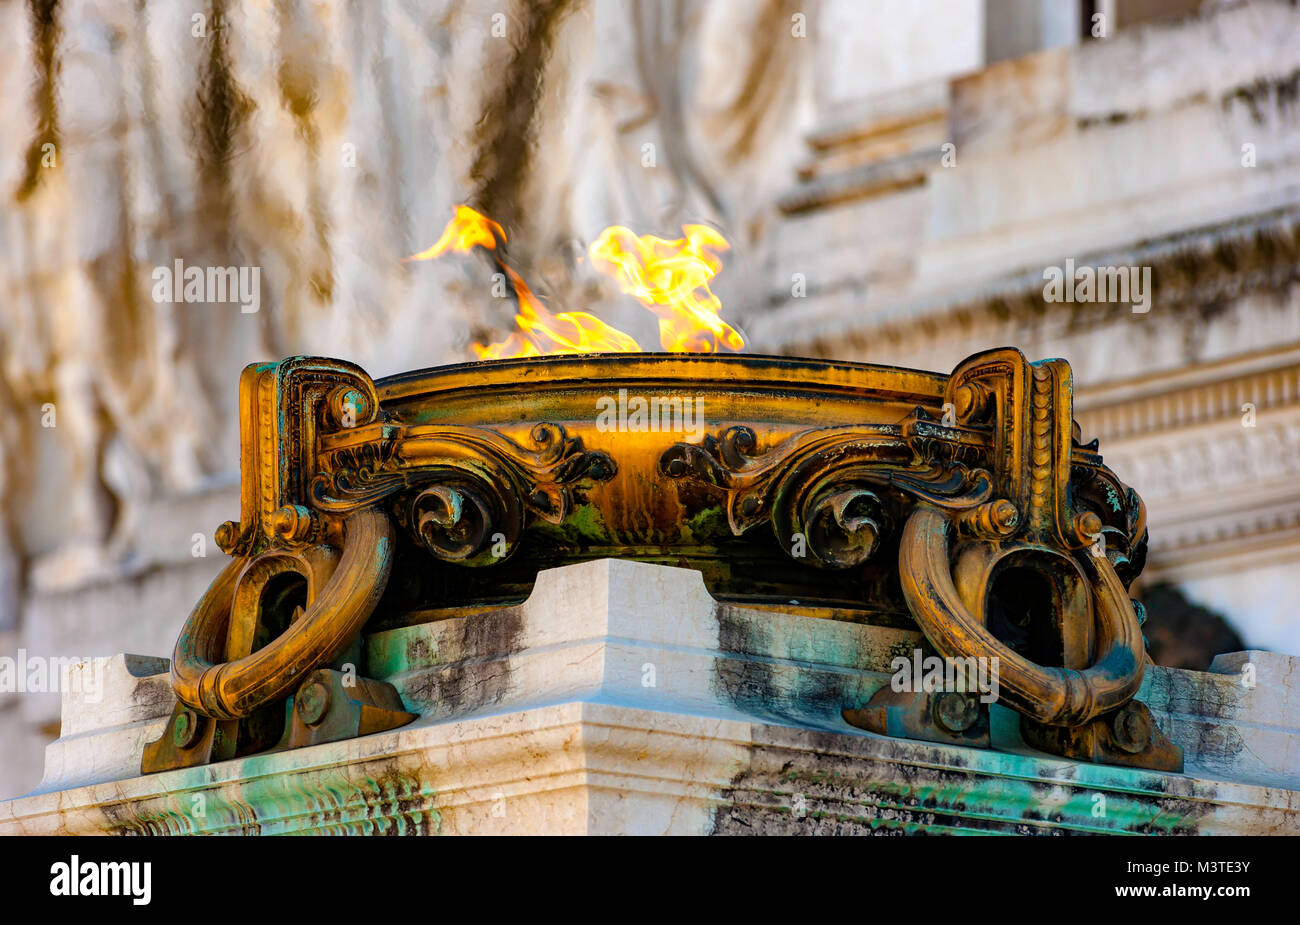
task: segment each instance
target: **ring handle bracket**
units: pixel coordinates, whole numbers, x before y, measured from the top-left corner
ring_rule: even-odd
[[[1182,753],[1156,729],[1149,710],[1135,699],[1148,660],[1138,618],[1114,563],[1120,563],[1131,582],[1139,566],[1146,519],[1139,500],[1102,467],[1094,446],[1082,447],[1073,417],[1071,371],[1063,359],[1030,364],[1018,350],[1006,348],[981,353],[963,362],[950,377],[944,397],[958,427],[987,433],[992,496],[968,511],[942,507],[922,499],[909,515],[899,545],[899,580],[910,612],[939,655],[950,660],[984,659],[997,666],[998,700],[1021,714],[1022,736],[1028,744],[1055,754],[1097,762],[1182,771]],[[943,731],[925,706],[929,693],[900,698],[882,690],[861,710],[845,711],[845,720],[873,731],[942,741]],[[1050,605],[1025,614],[1028,640],[1014,641],[1006,626],[993,627],[991,601],[1000,571],[1016,561],[1049,591]],[[1107,509],[1089,501],[1089,492],[1104,494],[1111,503]],[[1106,551],[1106,536],[1122,540],[1121,548]],[[1034,661],[1027,653],[1036,645],[1040,653]]]
[[[172,659],[172,683],[178,702],[162,736],[144,748],[142,773],[202,764],[300,743],[285,721],[294,717],[289,701],[312,672],[327,668],[356,647],[362,631],[385,589],[392,566],[395,536],[389,516],[376,501],[359,504],[345,511],[322,512],[313,505],[311,486],[319,471],[319,443],[329,432],[381,430],[385,421],[373,382],[358,366],[327,358],[295,357],[275,364],[255,364],[245,369],[240,384],[241,462],[241,521],[224,523],[217,531],[218,544],[233,558],[196,605],[177,640]],[[365,681],[357,707],[367,727],[410,722],[394,690],[351,674],[348,682]],[[306,739],[324,741],[330,729],[349,725],[339,719],[322,725]],[[339,695],[336,712],[347,713],[354,699]]]

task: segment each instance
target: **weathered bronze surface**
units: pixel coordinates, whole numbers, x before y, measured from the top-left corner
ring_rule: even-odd
[[[233,558],[187,621],[174,652],[173,683],[180,702],[167,733],[145,753],[145,772],[378,731],[411,720],[390,687],[355,675],[355,653],[363,631],[467,614],[524,599],[539,570],[583,559],[613,556],[697,568],[716,598],[835,618],[920,627],[939,656],[998,660],[1002,703],[1022,714],[1026,741],[1072,758],[1181,769],[1181,756],[1132,706],[1147,660],[1137,616],[1126,589],[1141,570],[1147,532],[1141,500],[1103,465],[1095,443],[1082,445],[1072,420],[1070,370],[1063,360],[1030,363],[1010,347],[972,356],[949,375],[864,365],[756,356],[628,354],[490,361],[402,374],[376,383],[349,362],[301,357],[247,368],[241,380],[242,519],[219,528],[217,541]],[[846,704],[846,719],[875,732],[987,745],[987,707],[919,691],[913,701],[885,688],[871,704]]]

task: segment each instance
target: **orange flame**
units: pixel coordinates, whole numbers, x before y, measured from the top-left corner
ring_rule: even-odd
[[[623,226],[608,227],[588,249],[594,267],[615,279],[624,293],[634,296],[658,316],[661,346],[668,352],[711,353],[723,348],[738,351],[745,346],[742,335],[720,318],[721,302],[708,288],[708,282],[721,270],[721,261],[712,251],[728,250],[728,242],[714,229],[700,225],[686,225],[682,228],[685,238],[668,240],[651,235],[639,237]]]
[[[517,298],[516,331],[501,342],[488,346],[474,344],[473,348],[479,359],[542,355],[552,353],[625,352],[639,351],[640,347],[634,339],[587,313],[573,312],[550,314],[521,278],[499,258],[498,241],[505,242],[507,237],[500,225],[467,206],[457,206],[452,218],[437,241],[426,250],[404,259],[408,261],[432,260],[447,252],[466,253],[473,247],[478,246],[491,251],[498,268],[509,280]]]
[[[562,353],[619,352],[635,352],[641,349],[635,339],[586,312],[564,312],[554,315],[550,314],[518,275],[503,263],[500,268],[510,280],[518,299],[518,310],[514,321],[518,329],[503,341],[487,346],[472,344],[478,359],[492,359]]]
[[[475,245],[495,251],[498,237],[503,243],[507,238],[500,225],[465,205],[459,205],[438,240],[427,249],[404,259],[404,261],[421,261],[435,259],[450,250],[456,253],[466,253]]]
[[[639,237],[624,227],[614,226],[605,230],[588,250],[595,267],[616,279],[624,293],[633,295],[660,317],[660,339],[664,349],[673,352],[715,352],[721,346],[735,351],[745,347],[742,336],[719,318],[720,303],[706,285],[721,267],[721,262],[711,250],[725,250],[729,246],[722,236],[707,226],[690,225],[682,227],[687,238],[671,241],[651,236]],[[586,312],[549,313],[520,276],[504,263],[497,245],[507,240],[501,225],[465,205],[460,205],[436,243],[405,261],[432,260],[448,252],[466,253],[475,246],[489,250],[497,267],[509,281],[517,298],[516,330],[504,340],[488,346],[472,345],[479,360],[561,353],[632,352],[641,350],[635,339]]]

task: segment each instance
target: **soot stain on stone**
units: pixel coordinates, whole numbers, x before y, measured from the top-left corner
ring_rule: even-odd
[[[393,761],[385,772],[367,783],[375,798],[366,801],[366,817],[375,825],[373,834],[390,836],[409,835],[430,835],[439,833],[441,826],[440,816],[432,806],[432,792],[427,790],[420,776],[404,771]]]
[[[58,46],[61,33],[59,18],[59,0],[29,0],[33,37],[35,63],[39,74],[35,92],[34,107],[36,111],[36,133],[26,152],[24,177],[17,190],[15,197],[20,203],[30,197],[39,186],[50,161],[49,155],[54,154],[53,164],[60,164],[58,147],[59,137],[57,111],[58,94],[57,83],[59,68]]]
[[[1195,758],[1202,760],[1209,759],[1216,762],[1229,761],[1236,758],[1246,747],[1243,738],[1236,727],[1228,724],[1205,724],[1200,730],[1195,747]]]
[[[144,679],[133,687],[131,694],[132,705],[149,717],[158,717],[167,715],[175,702],[175,698],[168,675],[160,677]]]
[[[523,620],[521,609],[516,607],[457,619],[445,643],[454,660],[442,668],[435,666],[429,671],[426,681],[414,689],[418,699],[438,705],[439,713],[446,712],[451,715],[465,714],[500,701],[511,688],[509,656],[522,650]]]
[[[232,180],[230,163],[246,141],[244,131],[255,105],[245,93],[234,76],[229,48],[229,37],[225,20],[226,0],[212,0],[209,12],[211,31],[206,60],[201,67],[200,85],[196,97],[199,118],[193,123],[199,127],[196,151],[200,177],[200,195],[208,214],[229,217]]]
[[[751,716],[787,726],[795,716],[813,722],[824,722],[831,717],[836,717],[847,704],[842,680],[832,672],[793,670],[774,661],[767,655],[773,650],[771,630],[763,620],[738,614],[726,605],[715,603],[713,611],[719,630],[719,649],[724,654],[714,659],[712,684],[714,693],[739,710]]]
[[[996,781],[984,780],[964,766],[937,767],[915,754],[904,754],[909,743],[847,736],[826,732],[784,730],[767,734],[758,728],[746,762],[723,791],[710,834],[929,834],[947,829],[1061,836],[1090,833],[1096,827],[1062,803],[1062,786],[1071,803],[1090,788],[1068,780],[1032,780],[1022,782],[1028,789],[1009,797],[1014,804],[991,812],[988,803],[999,804]],[[1115,831],[1139,834],[1196,834],[1215,809],[1216,801],[1182,792],[1188,783],[1154,773],[1135,782],[1136,793],[1105,790],[1114,808],[1130,818],[1110,827]]]
[[[1269,109],[1285,114],[1295,106],[1300,94],[1300,68],[1284,76],[1275,78],[1260,78],[1252,83],[1238,87],[1224,96],[1221,105],[1225,111],[1237,105],[1243,105],[1248,108],[1252,121],[1258,125],[1265,124]]]
[[[476,151],[470,173],[478,186],[472,199],[478,209],[508,228],[522,220],[524,192],[534,157],[547,69],[563,18],[576,5],[567,0],[541,0],[521,5],[518,13],[519,27],[511,37],[512,52],[491,95],[483,102],[483,113],[476,128]]]
[[[775,675],[775,666],[769,662],[760,661],[751,657],[769,648],[770,634],[756,621],[739,616],[726,606],[714,603],[713,616],[718,625],[719,649],[724,654],[714,659],[712,684],[714,692],[741,711],[757,717],[781,719],[773,707],[779,695]]]
[[[803,834],[874,835],[925,834],[930,826],[951,824],[945,815],[964,811],[965,803],[961,798],[941,806],[931,804],[917,794],[920,787],[935,787],[937,782],[965,780],[965,774],[901,764],[891,766],[894,778],[875,780],[869,774],[880,762],[861,764],[853,746],[860,744],[833,733],[801,732],[802,744],[808,749],[775,765],[773,753],[786,750],[779,745],[756,744],[749,769],[738,774],[724,795],[728,804],[716,814],[712,834]],[[999,828],[994,822],[962,820],[965,828]]]
[[[1167,676],[1168,689],[1167,702],[1175,704],[1185,702],[1188,713],[1219,721],[1203,723],[1188,758],[1216,762],[1232,761],[1246,748],[1246,743],[1237,727],[1231,722],[1237,714],[1239,705],[1232,698],[1224,696],[1222,690],[1212,681],[1205,681],[1200,673],[1170,672]]]

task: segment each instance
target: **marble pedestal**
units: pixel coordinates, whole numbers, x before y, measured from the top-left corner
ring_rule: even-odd
[[[1141,693],[1164,733],[1185,749],[1186,774],[1172,774],[1079,763],[1037,753],[1019,741],[1015,714],[993,705],[994,749],[984,750],[881,737],[849,727],[839,715],[888,683],[891,658],[916,646],[919,633],[718,604],[694,571],[603,559],[542,573],[530,600],[515,608],[374,634],[366,642],[363,674],[392,682],[418,720],[398,730],[357,739],[146,776],[138,775],[142,744],[160,735],[173,704],[164,659],[118,656],[106,666],[102,698],[65,693],[61,737],[47,748],[45,780],[34,794],[0,804],[0,833],[164,833],[675,834],[931,832],[1053,832],[1300,834],[1300,660],[1258,651],[1221,656],[1210,673],[1150,668]]]

